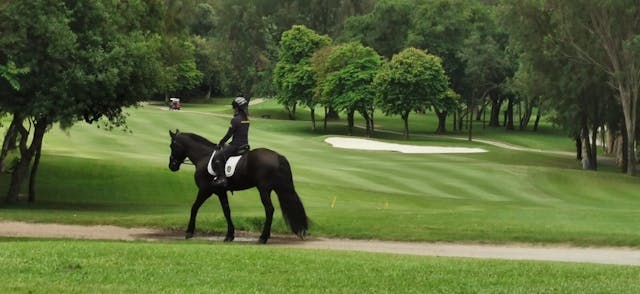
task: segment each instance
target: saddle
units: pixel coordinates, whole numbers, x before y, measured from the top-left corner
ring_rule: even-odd
[[[242,156],[250,151],[250,145],[242,145],[235,150],[235,152],[228,152],[228,146],[221,147],[214,150],[210,158],[209,162],[207,166],[207,170],[212,176],[216,175],[213,164],[214,164],[214,158],[218,153],[222,153],[222,156],[224,156],[223,160],[225,163],[225,167],[224,169],[226,177],[231,177],[235,172],[236,167],[238,163]]]

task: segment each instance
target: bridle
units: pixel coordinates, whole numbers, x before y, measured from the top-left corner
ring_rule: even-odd
[[[174,148],[172,148],[172,151],[170,155],[170,165],[173,166],[178,166],[184,163],[187,158],[186,154],[181,160],[177,159],[174,156]],[[176,145],[180,145],[174,139],[172,143]]]

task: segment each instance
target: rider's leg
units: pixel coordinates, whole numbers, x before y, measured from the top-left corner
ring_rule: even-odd
[[[214,157],[214,172],[217,174],[212,183],[212,184],[216,186],[225,186],[227,182],[225,171],[225,166],[227,158],[232,155],[237,151],[237,147],[231,145],[227,145],[221,149]]]
[[[225,186],[226,184],[226,177],[224,169],[226,155],[225,157],[225,147],[222,147],[215,155],[213,161],[213,168],[215,175],[213,179],[212,184],[216,186]]]

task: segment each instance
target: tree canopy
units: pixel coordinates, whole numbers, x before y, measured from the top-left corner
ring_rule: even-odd
[[[314,89],[316,82],[311,59],[315,51],[330,44],[332,40],[327,36],[322,36],[304,26],[295,25],[289,30],[283,33],[280,43],[279,56],[279,60],[275,67],[274,74],[274,83],[278,92],[278,97],[279,101],[290,109],[292,119],[295,115],[295,106],[299,103],[310,108],[311,114],[312,128],[315,129],[315,116],[314,109],[317,102],[314,98]]]
[[[376,104],[387,114],[400,115],[404,122],[404,132],[405,138],[409,137],[408,119],[411,112],[416,111],[423,111],[427,108],[433,106],[435,101],[445,95],[449,87],[449,82],[441,63],[440,58],[415,48],[408,48],[393,57],[389,63],[385,64],[379,74],[375,77],[374,84],[377,91]]]
[[[10,60],[30,70],[13,77],[19,87],[0,87],[0,106],[7,112],[13,115],[12,132],[8,132],[5,141],[18,137],[21,161],[14,171],[8,195],[8,201],[15,201],[26,173],[31,171],[30,198],[34,197],[33,182],[39,159],[43,136],[50,125],[56,121],[67,127],[77,120],[94,122],[103,117],[115,124],[123,123],[122,107],[133,106],[139,101],[147,98],[160,87],[161,62],[159,58],[159,36],[132,29],[130,21],[121,18],[121,10],[126,8],[109,1],[95,1],[89,2],[37,0],[10,2],[1,12],[0,27],[3,37],[0,41],[0,59]],[[23,126],[24,121],[30,123],[34,128]]]
[[[375,90],[372,85],[373,80],[380,68],[382,63],[382,58],[372,48],[366,47],[359,43],[348,43],[334,47],[326,59],[325,70],[325,75],[319,86],[323,97],[331,97],[331,104],[335,109],[347,112],[349,121],[349,130],[351,134],[354,123],[353,120],[353,114],[356,110],[365,118],[367,134],[370,135],[373,130],[373,117]]]

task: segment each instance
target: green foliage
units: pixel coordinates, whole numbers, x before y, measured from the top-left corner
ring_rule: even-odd
[[[343,33],[339,40],[344,41],[356,41],[360,42],[366,46],[373,48],[383,56],[388,58],[404,49],[407,40],[407,36],[411,26],[411,17],[417,1],[413,0],[378,0],[372,11],[367,14],[355,16],[347,19]]]
[[[200,83],[204,74],[199,71],[196,64],[195,51],[195,46],[188,40],[184,37],[176,37],[166,36],[163,40],[161,51],[162,60],[164,61],[164,68],[162,72],[162,86],[161,91],[167,94],[186,89],[192,89]]]
[[[382,59],[372,48],[366,47],[359,43],[349,43],[342,45],[336,46],[331,52],[326,59],[323,79],[319,86],[322,97],[326,97],[331,101],[327,104],[334,106],[336,110],[351,112],[356,111],[360,112],[367,121],[367,125],[369,128],[369,120],[373,114],[375,91],[372,85],[374,78],[379,71],[382,63]]]
[[[133,105],[157,89],[159,83],[158,48],[157,38],[135,31],[127,31],[128,26],[118,15],[118,6],[98,1],[90,4],[68,3],[40,0],[25,2],[13,2],[4,10],[0,26],[2,30],[8,32],[0,43],[0,54],[31,70],[19,76],[20,90],[5,92],[0,101],[5,109],[25,116],[46,117],[50,121],[63,121],[68,124],[78,119],[93,121],[103,116],[115,120],[120,119],[121,107]]]
[[[295,25],[289,30],[283,33],[280,43],[279,58],[274,70],[274,84],[277,90],[279,102],[287,107],[291,108],[298,103],[302,104],[313,109],[317,102],[314,98],[313,90],[316,83],[311,58],[315,51],[330,44],[332,40],[326,36],[321,36],[304,26]]]
[[[62,127],[68,127],[78,120],[94,122],[103,117],[113,125],[124,125],[125,117],[121,108],[134,105],[160,88],[159,36],[130,24],[120,13],[122,9],[127,9],[128,5],[121,6],[112,1],[62,1],[36,0],[10,2],[0,12],[0,31],[4,33],[0,45],[0,60],[9,60],[31,69],[15,79],[21,88],[9,87],[0,87],[0,108],[12,114],[15,121],[15,131],[7,133],[6,140],[15,140],[20,133],[20,162],[13,172],[13,178],[7,194],[7,201],[17,201],[19,192],[26,175],[30,173],[33,180],[36,174],[44,135],[52,122],[60,122]],[[35,201],[35,181],[31,181],[29,187],[29,201]],[[24,120],[30,124],[26,129],[23,124]]]
[[[273,61],[270,57],[270,52],[276,44],[271,39],[272,24],[258,12],[255,1],[218,0],[214,2],[213,8],[215,20],[214,24],[216,29],[210,38],[219,45],[217,54],[221,65],[220,85],[225,93],[234,96],[241,95],[250,98],[256,93],[257,87],[261,79],[265,79],[265,73],[269,73]]]
[[[29,68],[18,68],[12,61],[8,61],[7,65],[0,65],[0,76],[15,90],[19,90],[20,86],[17,77],[20,75],[25,74],[29,72]]]
[[[465,83],[465,65],[460,56],[460,52],[464,47],[464,42],[472,30],[474,19],[474,6],[480,5],[467,0],[431,0],[424,1],[416,8],[412,17],[412,21],[409,32],[407,44],[414,47],[424,49],[442,59],[443,66],[446,72],[451,78],[452,86],[456,92],[463,93],[469,88]]]
[[[333,97],[334,101],[333,105],[337,107],[337,110],[349,110],[353,109],[364,111],[370,108],[373,103],[373,99],[375,94],[371,84],[382,63],[380,56],[372,49],[364,46],[359,43],[348,43],[348,44],[337,46],[328,57],[326,63],[329,72],[325,79],[323,86],[323,96]]]
[[[444,112],[453,111],[457,110],[460,106],[461,96],[451,89],[447,89],[445,93],[433,100],[432,105],[433,109],[437,112]]]
[[[635,162],[634,144],[636,133],[637,110],[640,94],[636,89],[640,88],[637,71],[638,65],[637,51],[631,45],[640,33],[640,27],[637,22],[640,12],[636,1],[504,1],[501,7],[504,28],[509,30],[519,49],[525,52],[533,68],[542,74],[553,77],[550,92],[554,93],[552,104],[562,106],[557,113],[568,114],[563,121],[567,123],[570,130],[579,130],[588,141],[586,133],[594,131],[606,123],[613,130],[624,129],[627,134],[627,157],[630,162]],[[603,115],[602,109],[620,108],[624,123],[619,119],[620,115]],[[628,174],[634,174],[636,164],[626,164]],[[611,99],[598,99],[602,97],[617,97],[616,103]]]
[[[408,48],[393,57],[391,61],[383,67],[381,71],[376,77],[374,82],[378,94],[376,104],[387,114],[393,114],[400,115],[405,122],[406,125],[409,115],[413,111],[422,111],[429,107],[434,105],[435,100],[444,95],[449,87],[448,84],[448,79],[441,64],[440,58],[417,49],[413,48]],[[408,125],[405,129],[405,138],[409,135]]]

